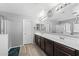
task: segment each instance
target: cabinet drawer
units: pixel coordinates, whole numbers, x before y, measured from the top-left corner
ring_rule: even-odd
[[[76,50],[72,48],[59,43],[55,42],[54,43],[54,47],[55,47],[69,54],[73,56],[75,56],[75,52]]]

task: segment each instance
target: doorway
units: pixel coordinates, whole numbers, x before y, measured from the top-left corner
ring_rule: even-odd
[[[28,21],[24,19],[23,22],[23,45],[26,44],[34,43],[33,42],[33,31],[32,22],[30,21]]]

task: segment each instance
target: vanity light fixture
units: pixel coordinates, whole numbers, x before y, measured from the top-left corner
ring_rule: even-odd
[[[65,7],[71,3],[64,3],[66,4],[62,4],[58,5],[56,11],[57,11]]]

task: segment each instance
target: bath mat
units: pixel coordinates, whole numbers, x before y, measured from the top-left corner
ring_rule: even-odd
[[[11,48],[8,53],[8,56],[18,56],[19,55],[20,47],[14,47],[16,48]]]

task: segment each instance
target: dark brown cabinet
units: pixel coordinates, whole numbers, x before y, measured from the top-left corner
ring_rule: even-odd
[[[37,35],[35,35],[35,42],[39,47],[40,45],[41,37]]]
[[[35,38],[35,42],[38,46],[38,36],[36,34],[35,36],[34,40]]]
[[[53,42],[47,39],[45,39],[45,51],[47,55],[52,56],[53,56]]]
[[[55,47],[54,48],[54,56],[70,56],[68,54],[61,50]]]
[[[40,45],[41,39],[41,38],[42,37],[38,36],[38,45],[40,48],[41,43]]]
[[[45,40],[42,36],[41,38],[40,44],[41,46],[41,48],[44,52],[45,50]]]
[[[35,42],[45,53],[49,56],[79,56],[79,50],[77,50],[73,48],[67,46],[57,42],[49,40],[49,39],[42,37],[38,35],[35,35]]]
[[[79,50],[76,50],[76,56],[79,56]]]
[[[59,43],[55,42],[54,43],[54,56],[75,56],[75,52],[76,50],[72,48]]]

